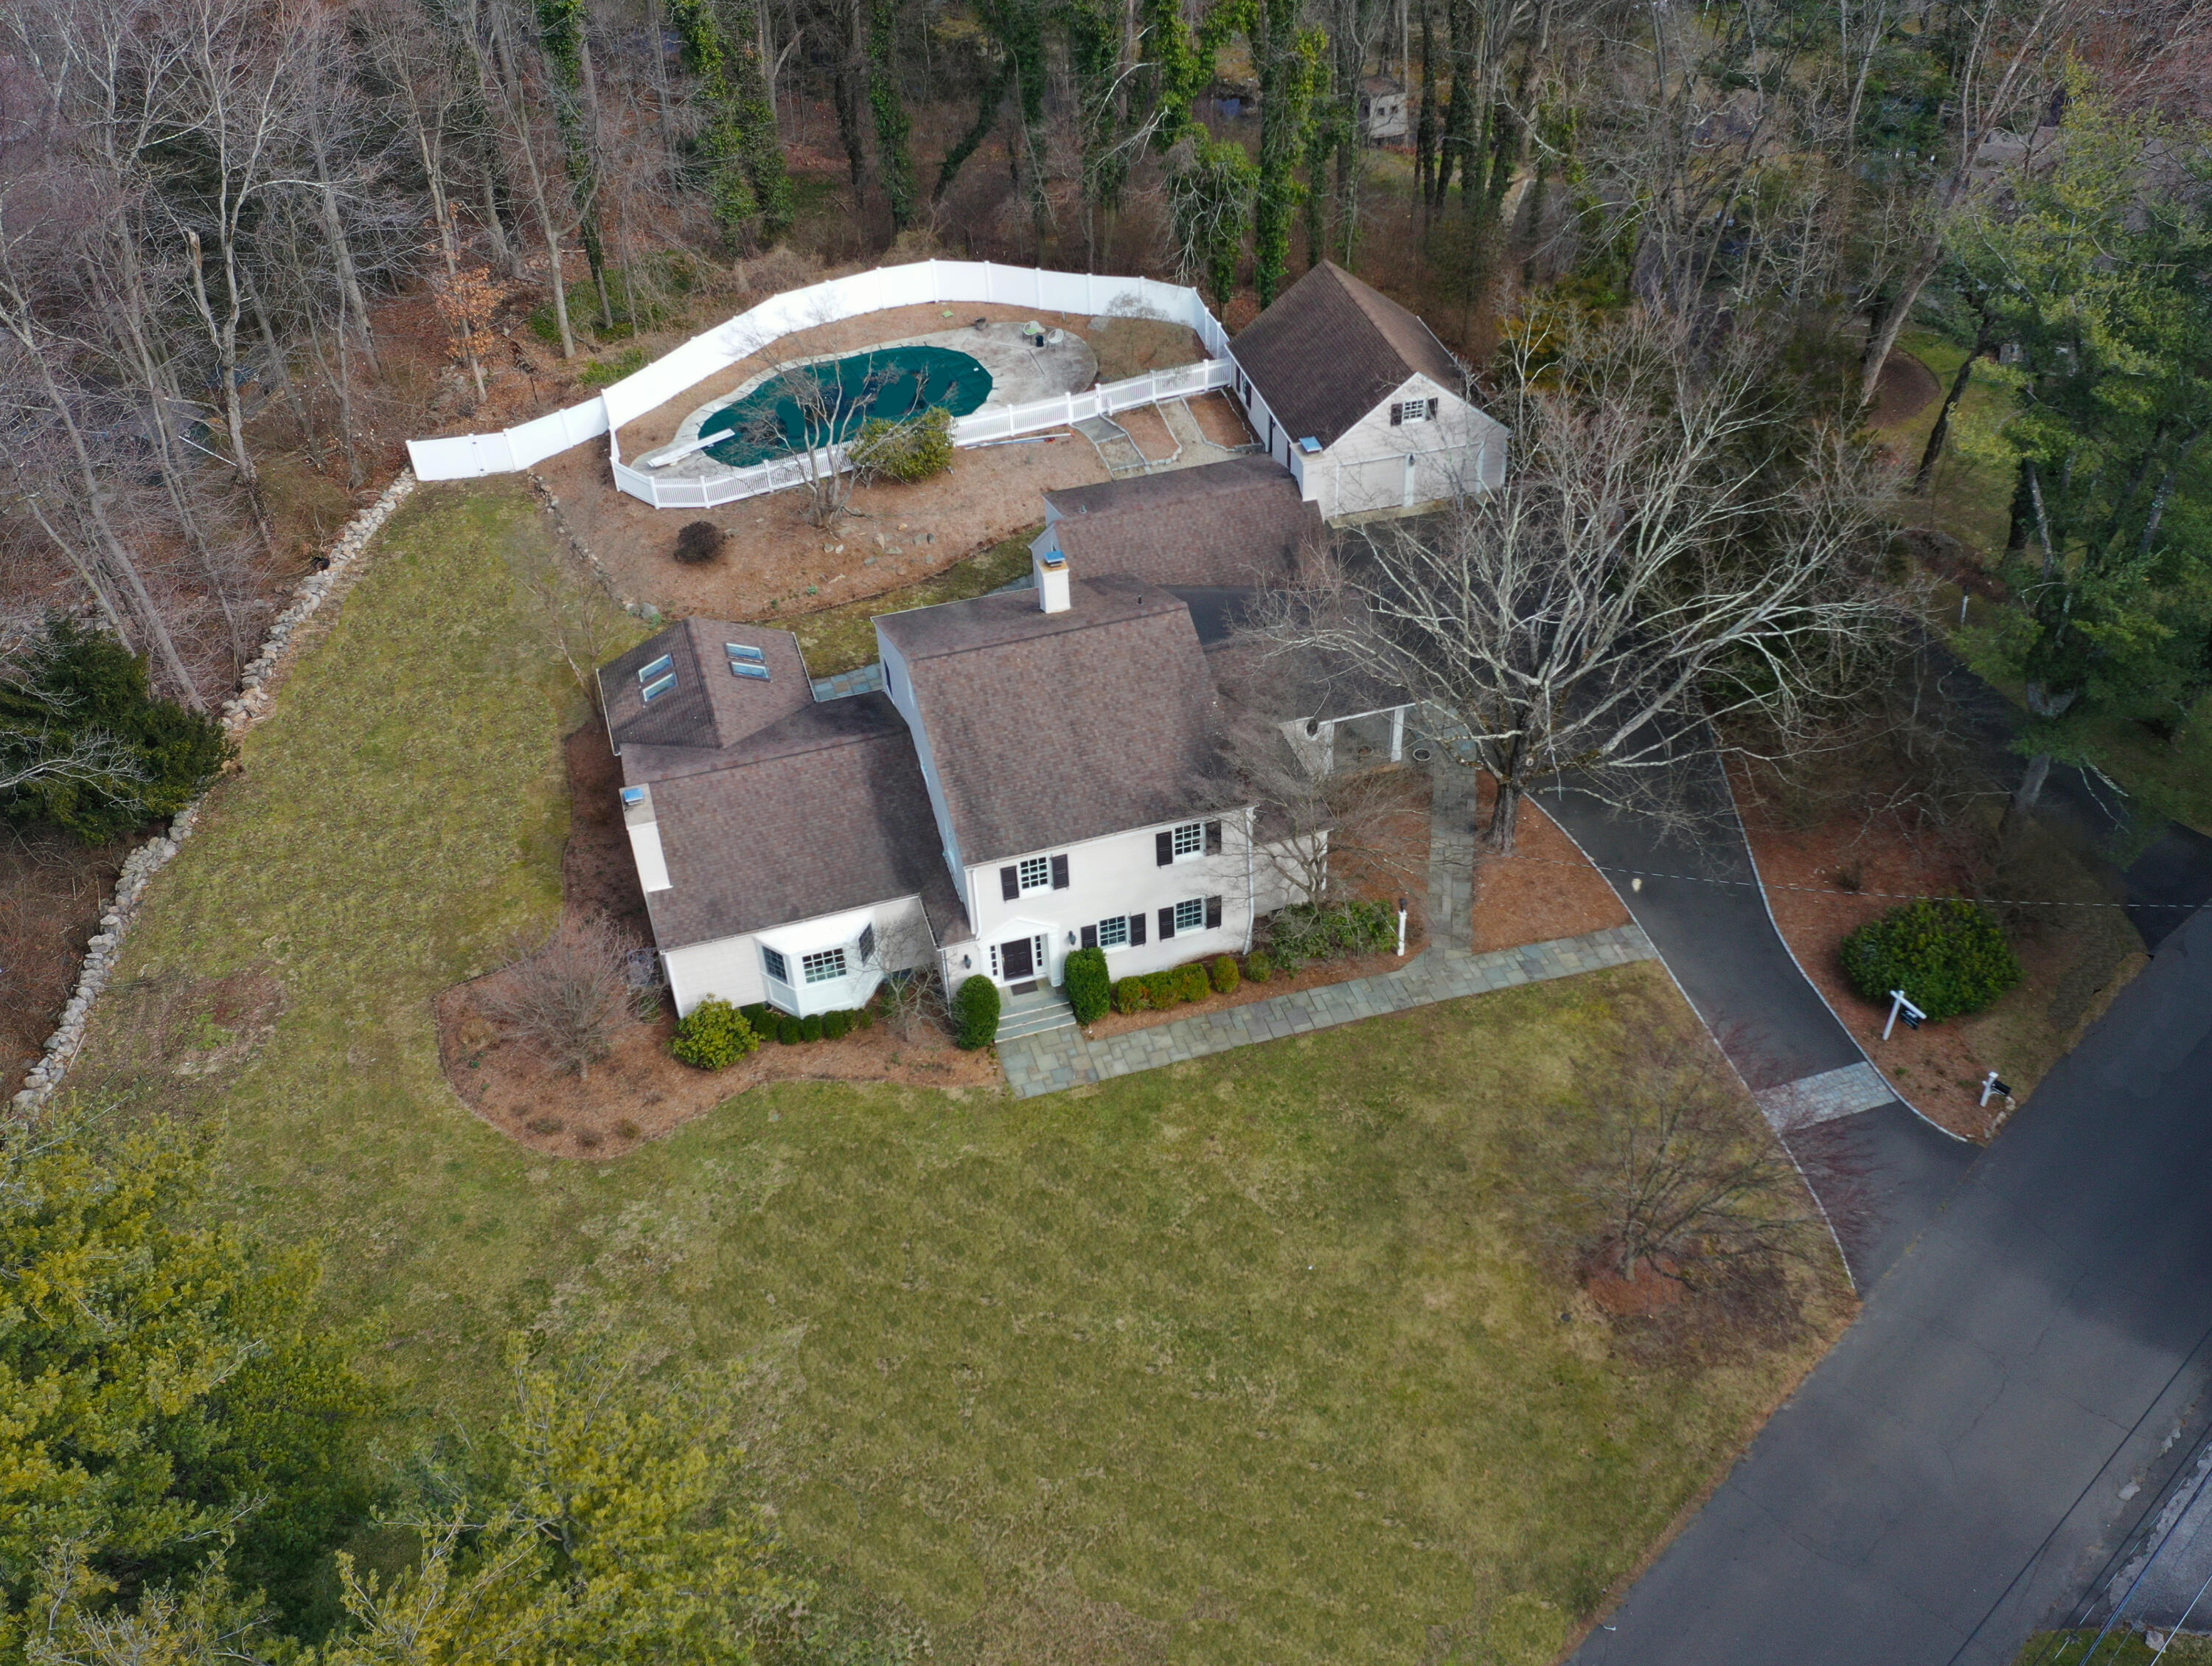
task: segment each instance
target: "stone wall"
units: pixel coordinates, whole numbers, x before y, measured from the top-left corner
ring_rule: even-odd
[[[114,896],[89,943],[76,989],[64,1009],[62,1019],[12,1102],[20,1111],[39,1105],[61,1084],[82,1045],[87,1021],[118,960],[122,943],[151,878],[170,861],[196,826],[208,794],[204,792],[172,818],[167,831],[131,851],[123,866]],[[263,717],[291,663],[290,648],[298,632],[319,611],[340,600],[366,565],[361,560],[376,532],[418,484],[412,472],[404,470],[377,499],[349,521],[330,549],[324,565],[301,581],[291,604],[273,622],[256,658],[243,670],[239,692],[222,707],[221,718],[228,738],[235,743]]]

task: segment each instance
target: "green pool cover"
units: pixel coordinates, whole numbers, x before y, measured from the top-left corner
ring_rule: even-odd
[[[729,437],[706,448],[708,454],[730,466],[744,467],[797,452],[806,445],[805,424],[792,384],[793,378],[818,378],[835,417],[835,441],[845,441],[872,416],[899,421],[927,405],[942,406],[956,417],[973,413],[988,399],[994,382],[987,368],[968,354],[933,346],[909,346],[872,351],[781,374],[708,418],[699,431],[702,440],[720,434]]]

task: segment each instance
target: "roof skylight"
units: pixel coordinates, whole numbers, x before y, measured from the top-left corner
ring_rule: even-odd
[[[735,676],[761,681],[771,680],[770,671],[765,662],[765,654],[760,648],[733,642],[725,642],[730,671]]]
[[[637,673],[641,685],[649,683],[663,673],[672,672],[673,668],[672,655],[665,654],[642,667]]]
[[[677,684],[677,677],[671,672],[644,685],[641,696],[645,702],[649,702],[673,690]]]
[[[732,660],[744,660],[764,664],[764,651],[758,648],[733,642],[726,643],[726,653]]]

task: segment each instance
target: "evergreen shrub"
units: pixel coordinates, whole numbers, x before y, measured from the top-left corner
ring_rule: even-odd
[[[1066,957],[1063,984],[1079,1024],[1088,1025],[1106,1014],[1113,994],[1104,951],[1095,947],[1074,950]]]
[[[1130,976],[1116,981],[1113,986],[1113,1002],[1115,1012],[1126,1015],[1146,1010],[1150,1004],[1146,979],[1141,976]]]
[[[842,1038],[851,1031],[854,1015],[848,1010],[836,1010],[823,1015],[822,1034],[824,1039],[835,1041]]]
[[[720,997],[708,997],[679,1023],[670,1049],[672,1055],[682,1062],[702,1070],[717,1071],[727,1068],[758,1048],[760,1037],[744,1013]]]
[[[800,1020],[791,1015],[779,1013],[776,1019],[777,1040],[781,1045],[797,1045],[802,1040],[802,1029]]]
[[[1233,994],[1239,987],[1242,980],[1237,963],[1233,956],[1224,954],[1208,963],[1206,970],[1214,991],[1223,994]]]
[[[986,975],[973,974],[962,983],[957,994],[957,1043],[965,1050],[976,1050],[993,1044],[1001,1014],[1001,996],[997,986]]]
[[[897,423],[878,416],[864,423],[852,441],[848,453],[857,465],[870,474],[911,484],[945,472],[951,466],[955,450],[951,434],[951,415],[941,406],[933,406],[918,416]]]
[[[1201,962],[1193,962],[1175,969],[1168,975],[1173,981],[1177,998],[1185,1002],[1204,1001],[1213,991],[1206,964]]]
[[[1294,973],[1308,962],[1332,960],[1357,954],[1395,949],[1396,921],[1394,910],[1382,902],[1354,901],[1347,903],[1295,904],[1279,910],[1269,919],[1267,951],[1274,970]]]
[[[823,1038],[823,1019],[820,1014],[805,1016],[800,1021],[800,1039],[805,1043],[817,1042]]]
[[[1265,984],[1272,979],[1275,970],[1274,963],[1265,951],[1255,951],[1247,956],[1244,964],[1243,974],[1245,977],[1256,983]]]
[[[1839,952],[1844,971],[1856,990],[1871,1002],[1887,1002],[1892,990],[1899,988],[1934,1023],[1982,1011],[2022,979],[2020,960],[1996,921],[1978,905],[1961,899],[1907,903],[1857,929],[1844,940]]]
[[[0,792],[0,818],[16,824],[49,824],[91,845],[106,842],[182,809],[220,769],[228,748],[219,721],[150,693],[147,665],[106,633],[57,614],[47,616],[42,636],[30,648],[15,675],[0,678],[0,775],[26,774],[21,784]],[[82,741],[104,739],[110,749],[83,769],[40,775],[37,766],[66,756]]]

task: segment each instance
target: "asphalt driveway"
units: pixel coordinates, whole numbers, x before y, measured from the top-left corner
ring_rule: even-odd
[[[2026,1634],[2073,1600],[2135,1526],[2200,1434],[2212,1338],[2212,1218],[2203,1180],[2212,1168],[2212,913],[2199,913],[2166,939],[2151,964],[2041,1087],[1870,1294],[1860,1320],[1760,1436],[1707,1505],[1575,1657],[1590,1666],[1990,1666],[2011,1660]]]

